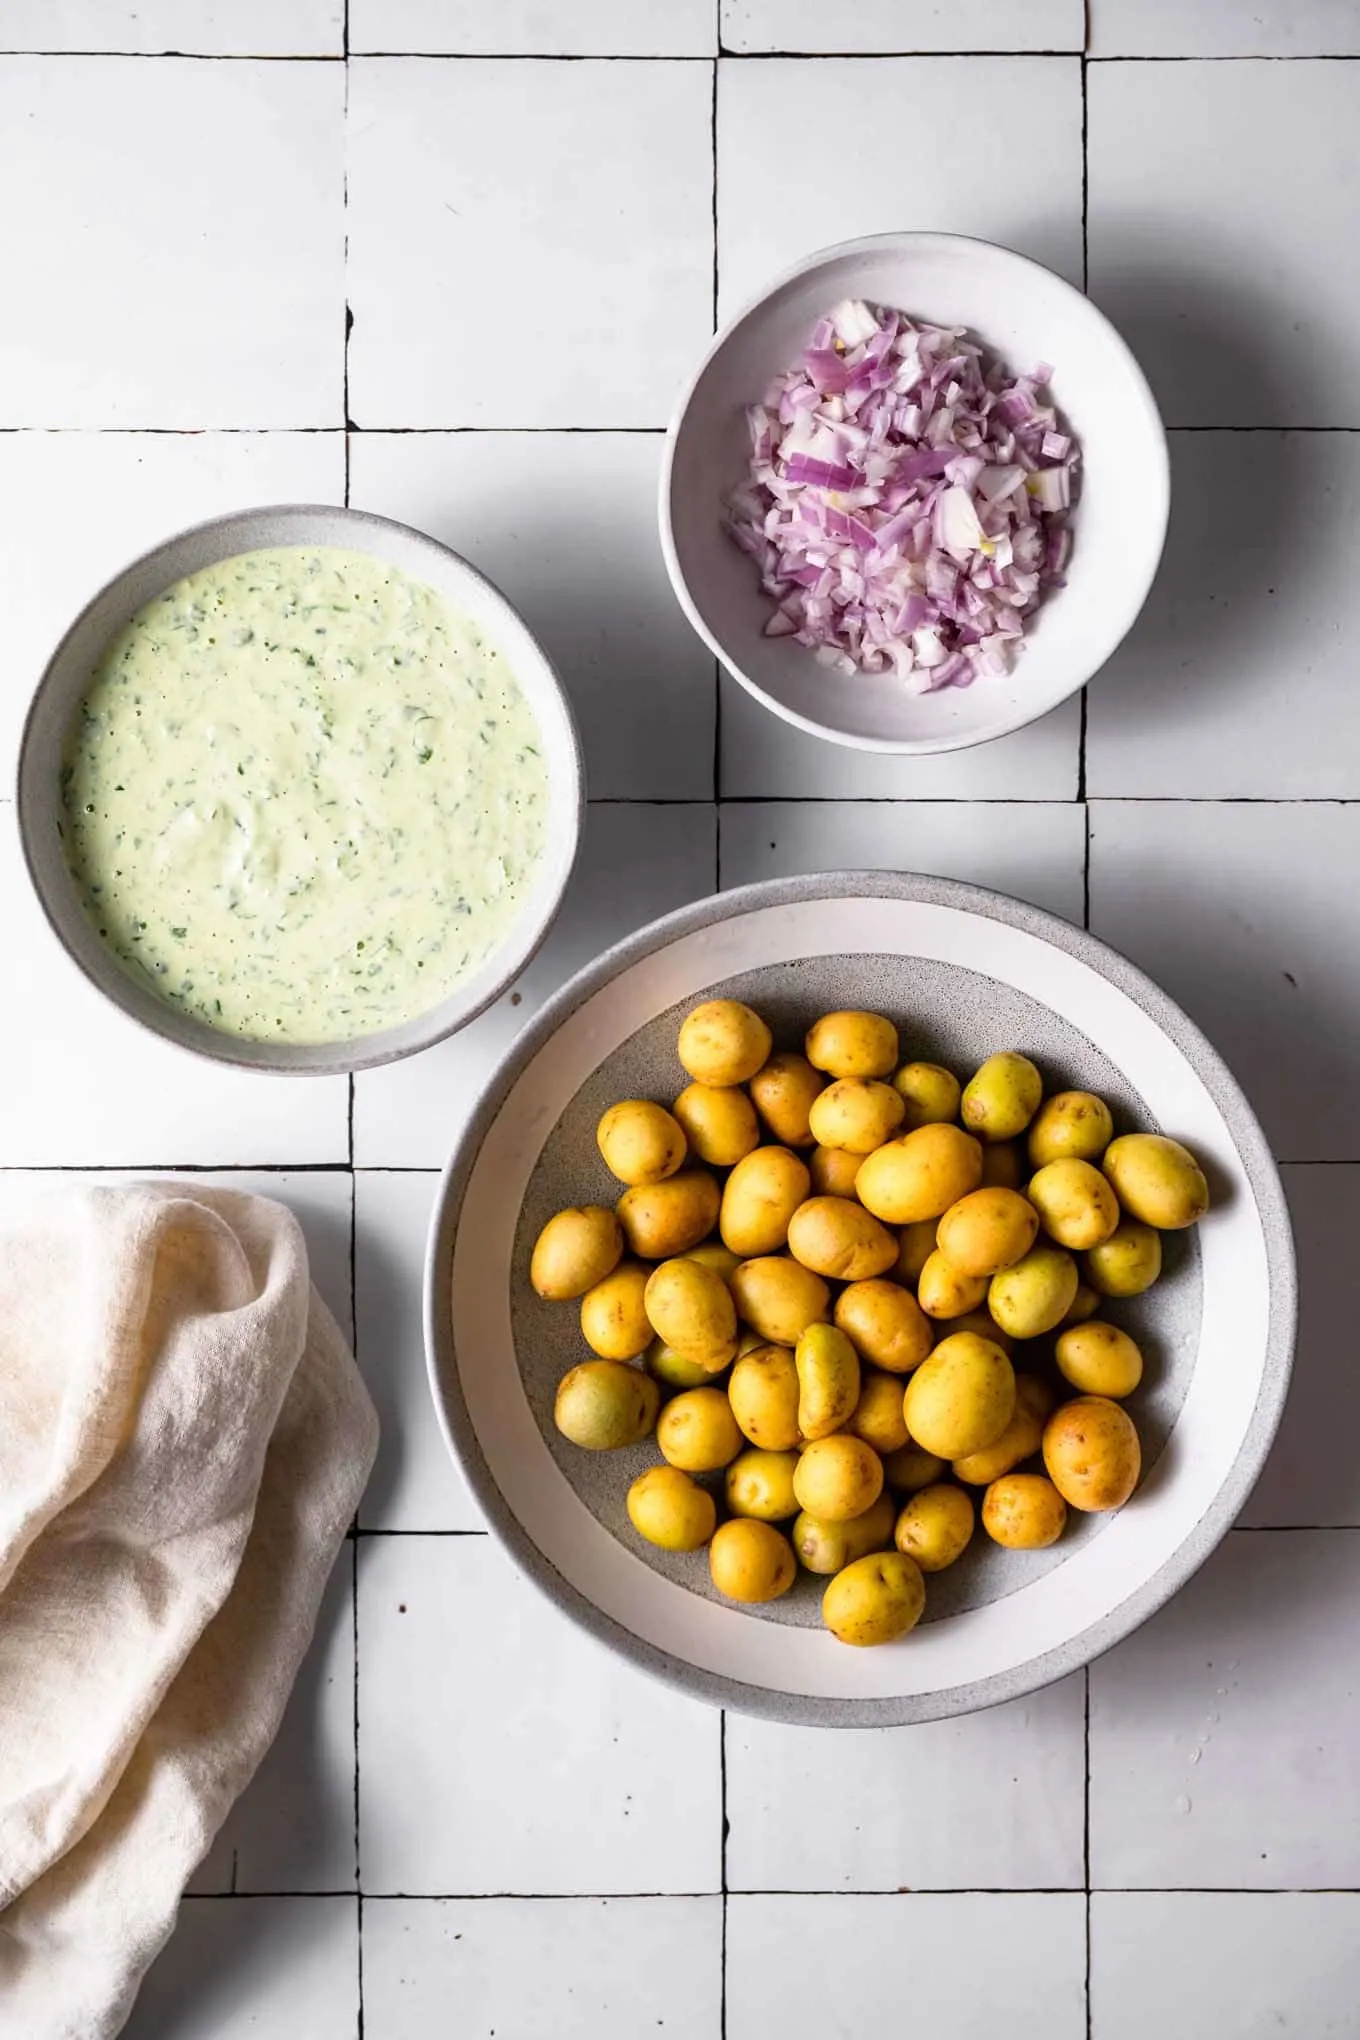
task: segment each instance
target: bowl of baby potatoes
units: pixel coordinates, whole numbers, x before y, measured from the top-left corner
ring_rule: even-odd
[[[450,1447],[510,1553],[564,1610],[643,1666],[719,1703],[805,1723],[888,1724],[970,1711],[1059,1678],[1129,1632],[1202,1562],[1239,1510],[1274,1435],[1293,1351],[1294,1279],[1287,1215],[1273,1163],[1249,1107],[1214,1052],[1163,992],[1087,934],[1021,903],[938,879],[862,872],[785,881],[718,896],[642,931],[583,972],[538,1015],[494,1079],[446,1172],[430,1235],[426,1304],[431,1386]]]

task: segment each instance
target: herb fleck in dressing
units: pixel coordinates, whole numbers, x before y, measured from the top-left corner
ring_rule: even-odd
[[[105,651],[67,741],[63,772],[64,837],[69,865],[97,928],[121,963],[178,1008],[219,1030],[250,1039],[318,1043],[347,1039],[406,1021],[435,1004],[500,946],[526,897],[543,847],[548,786],[538,724],[502,655],[436,591],[361,553],[283,546],[238,556],[177,582],[139,612]]]

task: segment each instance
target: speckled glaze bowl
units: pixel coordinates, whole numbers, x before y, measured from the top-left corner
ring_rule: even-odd
[[[581,972],[539,1013],[491,1082],[445,1173],[432,1224],[426,1268],[426,1336],[431,1386],[448,1443],[486,1514],[522,1567],[570,1616],[644,1667],[722,1705],[807,1724],[888,1725],[962,1713],[1016,1696],[1063,1676],[1128,1634],[1198,1567],[1233,1521],[1265,1460],[1286,1393],[1296,1315],[1292,1243],[1280,1181],[1259,1126],[1227,1068],[1176,1005],[1128,962],[1079,929],[1018,901],[952,882],[897,873],[847,873],[776,882],[719,895],[645,928]],[[849,1651],[819,1625],[820,1583],[807,1576],[771,1608],[744,1611],[713,1594],[704,1554],[667,1555],[639,1540],[626,1519],[625,1489],[656,1447],[595,1456],[574,1450],[552,1427],[553,1392],[563,1371],[586,1353],[573,1307],[540,1302],[527,1281],[530,1250],[541,1224],[560,1206],[617,1197],[592,1138],[600,1111],[621,1096],[674,1097],[686,1080],[674,1052],[679,1019],[695,1001],[733,995],[755,1004],[787,1046],[825,1009],[865,1005],[897,1020],[907,1052],[969,1069],[995,1050],[1020,1047],[1040,1064],[1048,1086],[1092,1087],[1109,1099],[1119,1129],[1161,1129],[1185,1140],[1205,1162],[1215,1206],[1195,1233],[1167,1236],[1165,1278],[1152,1292],[1108,1311],[1140,1339],[1149,1367],[1132,1405],[1144,1444],[1145,1474],[1135,1500],[1115,1516],[1075,1518],[1062,1542],[1044,1553],[1001,1552],[980,1535],[958,1566],[929,1580],[927,1619],[898,1645]]]

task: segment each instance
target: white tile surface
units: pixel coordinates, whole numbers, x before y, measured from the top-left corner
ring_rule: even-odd
[[[831,7],[822,0],[721,0],[723,47],[736,52],[786,51],[843,53],[860,57],[871,54],[1013,50],[1036,51],[1080,51],[1085,29],[1082,0],[1030,0],[1020,9],[1010,0],[839,0]]]
[[[457,2004],[460,2034],[494,2034],[498,2040],[635,2040],[648,2033],[674,2034],[681,2040],[718,2040],[721,2012],[721,1901],[719,1897],[461,1901],[379,1899],[366,1905],[364,1920],[365,2035],[371,2040],[417,2040],[447,2029],[448,2007]]]
[[[1084,830],[1082,810],[1074,804],[823,802],[724,803],[720,811],[721,879],[725,889],[758,880],[826,870],[884,869],[928,872],[1010,892],[1078,922],[1082,919]]]
[[[1340,2040],[1354,2028],[1354,2007],[1360,1995],[1360,1897],[1354,1894],[1096,1894],[1091,1907],[1092,2040],[1199,2040],[1258,2040],[1280,2032]]]
[[[678,385],[710,335],[712,305],[711,74],[694,63],[469,61],[359,60],[349,65],[349,301],[355,318],[349,356],[351,409],[363,426],[657,426],[665,423]]]
[[[1090,51],[1093,56],[1195,56],[1214,57],[1343,55],[1360,53],[1360,7],[1355,0],[1090,0]]]
[[[0,324],[0,426],[309,427],[342,423],[343,289],[343,70],[338,64],[15,56],[0,58],[0,188],[41,194],[41,203],[8,204],[0,215],[0,271],[5,277],[6,316]]]
[[[1360,280],[1351,264],[1337,259],[1360,204],[1360,132],[1355,119],[1355,75],[1348,63],[1324,62],[1093,64],[1088,71],[1088,242],[1090,293],[1121,327],[1148,374],[1169,425],[1360,425],[1360,360],[1352,343],[1360,304]]]
[[[1091,1879],[1102,1887],[1354,1887],[1360,1884],[1360,1727],[1354,1702],[1360,1677],[1360,1531],[1234,1532],[1197,1577],[1136,1635],[1091,1667]]]
[[[1320,1160],[1360,1157],[1360,1088],[1355,1075],[1355,1016],[1360,998],[1360,899],[1353,881],[1360,855],[1360,806],[1282,805],[1096,801],[1091,808],[1091,929],[1144,967],[1203,1027],[1245,1088],[1280,1159]]]
[[[1083,1887],[1084,1876],[1085,1683],[1080,1674],[1037,1695],[965,1719],[900,1730],[823,1732],[729,1716],[727,1731],[728,1884],[733,1891],[873,1891]]]
[[[712,805],[605,806],[589,809],[578,863],[562,909],[546,944],[512,991],[462,1033],[420,1055],[355,1077],[355,1160],[360,1167],[443,1168],[455,1138],[488,1075],[544,998],[608,945],[660,915],[714,890],[716,819]]]
[[[0,0],[0,51],[170,53],[272,56],[338,56],[343,44],[344,0],[184,0]]]
[[[1077,57],[886,58],[868,66],[855,59],[722,61],[718,70],[718,267],[721,317],[728,317],[786,267],[820,245],[907,226],[981,235],[1016,248],[1081,282],[1081,75]],[[1016,108],[1024,108],[1025,146],[1015,147]],[[967,104],[967,145],[960,148],[960,107]],[[902,162],[909,137],[909,170]]]
[[[351,502],[426,529],[475,561],[520,610],[565,681],[581,726],[590,794],[603,799],[707,799],[713,794],[715,663],[672,597],[656,537],[655,504],[662,438],[640,433],[357,434],[351,452]]]
[[[359,1721],[361,1876],[364,1892],[416,1895],[704,1892],[720,1888],[719,1716],[627,1668],[573,1626],[516,1572],[490,1537],[381,1538],[361,1540],[359,1583]]]
[[[1360,717],[1349,622],[1354,573],[1350,535],[1360,517],[1360,437],[1349,433],[1208,432],[1172,434],[1172,519],[1163,566],[1142,618],[1089,691],[1088,785],[1093,795],[1204,798],[1339,798],[1360,796]],[[1251,505],[1250,515],[1225,514],[1225,505]]]
[[[666,0],[664,5],[639,5],[637,0],[569,0],[569,4],[546,4],[540,0],[441,0],[349,0],[350,44],[354,52],[410,52],[484,55],[713,56],[717,49],[713,0]]]
[[[357,2040],[359,2021],[357,1899],[347,1897],[190,1897],[183,1902],[172,1939],[147,1975],[122,2040],[269,2040],[296,2040],[314,2034],[327,2040]]]
[[[952,2040],[986,2040],[1002,2028],[1008,2040],[1083,2040],[1085,2025],[1082,1982],[1086,1903],[1080,1895],[893,1895],[866,1896],[735,1897],[728,1903],[728,2040],[764,2040],[779,2032],[808,2040],[858,2040],[872,2032],[937,2030]]]

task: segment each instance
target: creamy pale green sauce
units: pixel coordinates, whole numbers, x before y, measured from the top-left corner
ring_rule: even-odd
[[[138,613],[105,651],[68,737],[63,770],[63,831],[69,866],[98,930],[122,965],[177,1008],[226,1033],[258,1040],[327,1043],[390,1027],[430,1008],[483,964],[505,937],[528,893],[543,846],[549,789],[538,725],[503,656],[437,592],[360,553],[287,546],[238,556],[176,583]]]

